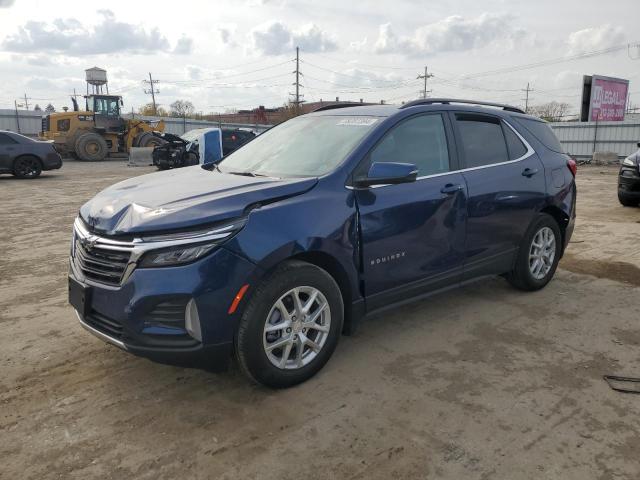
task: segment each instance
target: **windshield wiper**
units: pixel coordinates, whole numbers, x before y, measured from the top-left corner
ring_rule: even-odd
[[[254,177],[258,176],[258,175],[252,172],[246,171],[226,171],[223,173],[228,173],[230,174],[243,176]]]

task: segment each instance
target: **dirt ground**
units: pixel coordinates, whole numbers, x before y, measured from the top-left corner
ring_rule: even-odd
[[[317,378],[284,392],[249,385],[236,369],[222,375],[161,365],[129,355],[83,331],[66,301],[67,258],[72,222],[80,205],[99,190],[119,180],[151,171],[147,168],[129,168],[118,162],[87,164],[70,161],[59,171],[46,173],[35,181],[19,181],[7,176],[0,177],[1,224],[0,293],[0,479],[64,478],[207,479],[393,479],[640,479],[640,396],[612,391],[602,379],[603,373],[640,377],[640,209],[622,208],[615,199],[616,168],[584,167],[579,170],[578,220],[575,235],[554,281],[541,292],[520,293],[498,278],[407,306],[364,323],[357,335],[343,338],[334,356]]]

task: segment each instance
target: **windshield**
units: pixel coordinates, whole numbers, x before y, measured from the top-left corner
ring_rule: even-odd
[[[339,165],[363,138],[378,122],[380,118],[361,116],[302,116],[290,120],[264,133],[231,154],[218,165],[222,172],[238,172],[277,177],[320,176],[329,172]]]

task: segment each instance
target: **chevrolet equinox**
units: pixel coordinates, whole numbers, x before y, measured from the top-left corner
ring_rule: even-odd
[[[69,279],[69,298],[83,327],[100,338],[134,354],[169,363],[224,367],[234,353],[242,371],[252,380],[271,387],[288,387],[310,378],[328,362],[342,333],[351,333],[366,315],[487,276],[501,275],[520,290],[542,289],[551,279],[574,229],[576,194],[574,161],[566,155],[548,125],[512,106],[448,99],[425,99],[398,106],[324,107],[271,128],[213,166],[195,166],[128,179],[105,189],[81,207],[73,229]]]

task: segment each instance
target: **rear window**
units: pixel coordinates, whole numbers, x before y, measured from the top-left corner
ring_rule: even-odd
[[[500,120],[494,117],[487,116],[476,114],[456,114],[456,118],[459,131],[465,154],[466,167],[470,168],[484,166],[504,162],[509,159],[507,148]]]
[[[548,124],[545,122],[533,119],[525,118],[517,118],[517,121],[527,129],[533,136],[550,150],[560,153],[564,153],[564,149]]]

